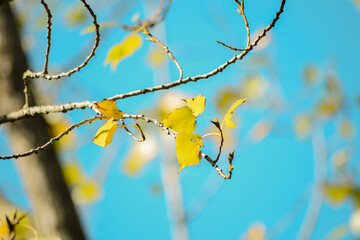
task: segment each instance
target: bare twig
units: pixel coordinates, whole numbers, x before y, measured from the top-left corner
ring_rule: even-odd
[[[0,156],[0,160],[5,160],[14,158],[16,159],[22,157],[28,156],[35,153],[35,154],[46,149],[49,146],[60,139],[71,131],[75,128],[83,125],[87,123],[91,123],[96,120],[98,120],[107,119],[104,117],[93,117],[89,119],[86,119],[78,123],[72,125],[64,131],[57,136],[52,138],[47,142],[41,146],[39,146],[26,152],[18,154],[14,154],[6,156]]]
[[[81,0],[93,19],[93,23],[95,27],[96,36],[95,37],[95,41],[92,49],[90,53],[86,58],[85,61],[76,67],[72,69],[67,72],[64,72],[60,74],[54,75],[46,73],[45,71],[41,72],[35,72],[31,70],[27,70],[24,74],[24,79],[27,78],[43,78],[49,80],[53,80],[58,79],[64,77],[68,77],[72,75],[74,73],[79,71],[84,67],[87,65],[90,60],[95,54],[95,52],[99,44],[100,40],[99,24],[97,22],[97,17],[90,6],[89,6],[85,0]],[[48,40],[48,46],[46,47],[50,48],[49,37]]]
[[[123,127],[126,132],[136,141],[138,142],[142,142],[146,139],[141,127],[140,126],[137,122],[138,121],[134,120],[136,124],[136,126],[140,132],[141,134],[141,138],[137,138],[126,126],[125,121],[124,123],[123,119],[121,119],[119,120],[124,127]]]
[[[132,31],[134,31],[138,29],[143,26],[148,27],[146,28],[151,28],[155,26],[161,22],[166,16],[170,8],[172,1],[173,0],[167,0],[169,1],[163,0],[161,0],[161,1],[157,10],[151,17],[145,20],[142,20],[138,21],[136,25],[130,25],[120,24],[120,27],[125,30]],[[164,3],[168,2],[167,3],[167,4]]]
[[[223,173],[223,172],[216,163],[215,161],[210,158],[207,154],[203,153],[202,152],[202,157],[206,159],[216,170],[221,177],[225,179],[231,179],[233,168],[234,170],[234,165],[233,167],[232,163],[234,156],[234,151],[236,150],[233,150],[229,155],[228,159],[229,163],[229,168],[228,173],[227,175]]]
[[[144,27],[144,29],[143,34],[148,36],[151,37],[146,39],[148,40],[157,43],[160,47],[164,49],[164,51],[168,54],[171,59],[175,64],[179,71],[179,80],[177,81],[181,81],[183,77],[183,70],[180,65],[171,52],[168,48],[167,46],[166,46],[162,43],[154,36],[148,31],[146,27]]]
[[[239,8],[240,9],[235,9],[239,12],[238,13],[242,15],[244,20],[246,31],[247,29],[247,44],[246,48],[249,48],[250,46],[250,30],[247,18],[244,11],[244,0],[243,0],[240,2],[239,0],[235,0]],[[224,43],[220,41],[218,41],[216,42],[234,51],[245,51],[245,49],[237,48],[231,46]]]
[[[44,65],[43,74],[47,74],[48,72],[48,62],[50,50],[51,44],[51,28],[52,24],[51,21],[52,15],[50,10],[48,6],[44,0],[41,0],[41,4],[43,5],[47,15],[47,44],[45,56],[45,60]]]

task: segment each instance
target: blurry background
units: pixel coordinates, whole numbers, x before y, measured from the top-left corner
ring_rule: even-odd
[[[305,1],[287,1],[284,12],[276,26],[257,48],[240,61],[214,77],[169,90],[117,101],[120,110],[133,114],[144,114],[161,120],[175,108],[183,104],[182,99],[196,97],[199,93],[207,97],[206,106],[221,120],[234,100],[245,97],[249,98],[236,112],[237,128],[225,133],[224,154],[219,164],[226,170],[228,166],[225,156],[235,148],[234,172],[231,180],[225,182],[205,160],[199,165],[185,168],[177,175],[178,165],[174,151],[174,141],[159,129],[149,125],[143,125],[147,140],[143,143],[137,143],[122,131],[117,131],[110,146],[104,149],[91,142],[101,123],[82,126],[56,144],[56,148],[61,157],[63,171],[74,201],[78,207],[82,222],[89,239],[300,239],[355,239],[360,232],[360,187],[358,183],[359,164],[360,76],[360,4],[359,0],[329,1]],[[68,78],[50,82],[42,79],[35,80],[42,104],[58,104],[71,101],[98,101],[113,95],[172,81],[178,79],[178,70],[165,53],[155,44],[144,40],[142,46],[132,56],[121,61],[115,70],[104,64],[109,49],[132,33],[120,29],[116,23],[130,24],[138,19],[144,19],[152,15],[158,7],[159,1],[108,1],[89,1],[100,23],[108,22],[108,27],[101,28],[102,38],[96,55],[84,69]],[[185,77],[207,73],[232,57],[234,52],[218,44],[216,39],[238,48],[246,47],[246,32],[242,18],[235,10],[237,6],[234,1],[174,0],[164,21],[150,31],[171,50],[183,68]],[[49,71],[59,73],[80,64],[88,54],[93,42],[94,32],[86,32],[92,21],[79,1],[47,1],[53,13],[53,32]],[[46,14],[38,1],[15,0],[11,3],[17,14],[23,47],[28,56],[30,67],[36,71],[42,70],[46,45]],[[30,206],[13,160],[0,161],[0,194],[15,206],[26,211]],[[256,1],[245,2],[245,10],[253,37],[269,24],[280,6],[280,1]],[[52,124],[51,132],[55,135],[71,124],[94,115],[90,110],[78,110],[63,114],[53,114],[46,117]],[[199,119],[197,134],[203,135],[215,131],[207,119]],[[1,156],[12,153],[2,125],[0,130]],[[204,152],[215,156],[217,149],[217,139],[209,137],[205,141]],[[212,116],[207,110],[204,116]]]

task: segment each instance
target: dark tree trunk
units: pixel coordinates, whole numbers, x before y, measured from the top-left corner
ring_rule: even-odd
[[[21,174],[27,192],[32,206],[32,216],[35,221],[35,226],[41,236],[57,237],[63,240],[71,239],[78,240],[85,239],[75,207],[63,178],[57,155],[52,147],[46,150],[37,154],[11,161],[15,161]],[[19,109],[24,103],[22,74],[28,68],[26,58],[21,48],[19,37],[13,14],[7,2],[0,5],[0,114]],[[45,143],[49,138],[48,125],[42,116],[37,116],[18,122],[5,124],[11,145],[15,153],[23,152]],[[35,99],[32,96],[33,104]]]

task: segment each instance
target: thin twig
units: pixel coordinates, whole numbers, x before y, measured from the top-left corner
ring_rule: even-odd
[[[24,74],[24,78],[43,78],[49,80],[53,80],[58,79],[64,77],[68,77],[72,75],[74,73],[79,71],[84,67],[87,65],[90,60],[95,54],[95,52],[99,44],[100,40],[99,24],[97,22],[97,17],[90,6],[89,6],[85,0],[81,0],[93,19],[93,23],[95,27],[96,36],[95,37],[95,41],[92,49],[90,53],[86,58],[85,61],[76,67],[72,69],[67,72],[64,72],[60,74],[55,75],[44,73],[46,72],[35,72],[31,70],[27,70]]]
[[[171,59],[175,64],[179,71],[179,80],[177,81],[181,81],[183,77],[183,70],[180,65],[178,61],[175,58],[171,52],[168,48],[167,46],[166,46],[162,43],[154,36],[148,31],[146,27],[144,27],[144,29],[143,34],[148,36],[151,37],[146,39],[148,40],[157,43],[160,47],[164,49],[164,51],[168,54]]]
[[[24,90],[23,90],[25,98],[25,102],[23,106],[23,109],[29,108],[29,97],[30,99],[29,92],[29,81],[30,79],[26,77],[24,79]],[[0,116],[0,120],[1,118],[3,116]]]
[[[226,44],[222,42],[217,40],[216,42],[234,51],[244,51],[247,49],[242,49],[233,47]]]
[[[247,31],[247,47],[251,46],[250,45],[250,30],[248,21],[244,11],[244,0],[242,0],[241,4],[238,0],[235,0],[236,4],[237,3],[239,7],[240,8],[236,10],[243,16],[243,17],[245,25],[245,27]]]
[[[45,60],[44,65],[43,74],[47,74],[48,72],[48,63],[50,50],[51,44],[51,27],[52,25],[51,21],[52,15],[50,10],[48,6],[44,0],[41,0],[41,4],[43,5],[47,15],[47,44],[45,56]]]
[[[7,156],[0,156],[0,160],[5,160],[14,158],[16,159],[20,157],[23,157],[28,156],[35,153],[35,154],[46,149],[49,146],[60,139],[71,131],[75,128],[83,125],[87,123],[91,123],[96,120],[98,120],[107,119],[104,117],[93,117],[89,119],[86,119],[78,123],[72,125],[64,131],[57,136],[52,138],[47,142],[41,146],[39,146],[26,152],[18,154],[14,154]]]
[[[137,138],[126,126],[125,121],[124,123],[123,119],[121,119],[119,120],[124,127],[124,129],[134,140],[138,142],[142,142],[146,139],[141,127],[140,126],[136,121],[137,120],[133,120],[136,122],[136,126],[140,132],[141,134],[141,138]]]
[[[166,16],[170,8],[172,1],[173,0],[168,0],[166,5],[166,0],[162,0],[160,3],[158,8],[156,12],[149,18],[145,20],[142,20],[138,21],[136,25],[130,25],[120,24],[120,26],[123,30],[134,31],[138,29],[143,26],[144,26],[148,28],[152,28],[158,24],[163,21],[163,20]]]
[[[229,163],[229,168],[228,173],[227,175],[223,173],[223,172],[219,167],[214,160],[211,159],[207,154],[203,153],[201,154],[203,158],[205,158],[216,170],[221,177],[225,179],[231,179],[233,168],[234,170],[234,165],[233,167],[232,162],[234,158],[234,149],[229,155],[228,159]]]

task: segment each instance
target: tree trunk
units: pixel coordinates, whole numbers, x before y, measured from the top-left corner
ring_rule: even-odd
[[[27,157],[14,160],[20,172],[32,206],[32,216],[35,221],[35,226],[41,236],[56,237],[64,240],[71,239],[78,240],[85,239],[76,210],[63,177],[57,156],[53,148],[49,147],[44,151]],[[19,37],[13,14],[8,3],[3,3],[0,7],[0,114],[19,109],[24,104],[23,85],[22,75],[24,71],[28,69],[26,58],[21,48]],[[45,143],[49,138],[48,125],[42,116],[38,116],[13,123],[7,123],[6,126],[8,137],[15,153],[23,152]],[[32,95],[33,104],[35,99]]]

